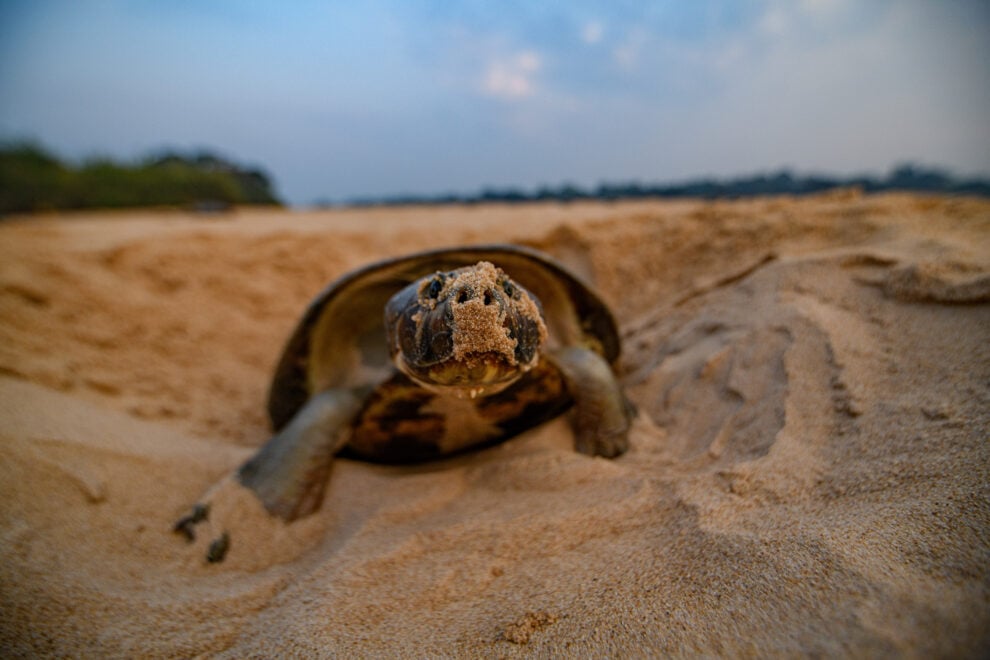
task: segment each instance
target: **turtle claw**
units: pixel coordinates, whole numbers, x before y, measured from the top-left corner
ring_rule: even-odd
[[[218,538],[211,542],[206,555],[206,561],[209,563],[217,563],[222,562],[228,551],[230,544],[230,535],[225,531]]]
[[[188,514],[179,519],[175,524],[172,531],[181,535],[190,543],[195,540],[195,525],[208,519],[209,511],[209,505],[197,503]]]
[[[196,538],[195,526],[208,520],[210,508],[208,504],[196,503],[188,514],[179,519],[173,527],[173,532],[184,537],[188,543],[194,542]],[[208,563],[219,563],[225,558],[230,546],[230,537],[228,532],[224,531],[221,535],[210,543],[205,558]]]

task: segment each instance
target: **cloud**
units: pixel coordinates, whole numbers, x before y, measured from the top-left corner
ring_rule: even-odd
[[[542,59],[539,54],[533,51],[521,51],[509,57],[496,59],[490,63],[484,77],[482,88],[489,95],[501,98],[516,99],[532,95],[536,90],[535,78],[542,67]]]
[[[597,21],[590,21],[585,23],[580,32],[580,39],[586,44],[593,45],[601,41],[604,31],[604,27],[602,23]]]

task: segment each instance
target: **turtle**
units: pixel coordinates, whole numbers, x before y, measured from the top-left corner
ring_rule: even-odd
[[[270,385],[267,407],[274,435],[234,473],[237,480],[254,493],[270,514],[290,523],[319,509],[335,455],[382,463],[400,464],[434,460],[501,442],[573,409],[575,449],[585,455],[613,458],[625,452],[635,410],[623,392],[613,369],[621,350],[616,321],[606,304],[588,285],[549,255],[527,246],[499,244],[436,249],[376,262],[339,277],[312,300],[286,343]],[[192,540],[194,526],[208,517],[208,505],[198,504],[174,528]],[[230,540],[226,533],[209,549],[210,561],[221,560]]]

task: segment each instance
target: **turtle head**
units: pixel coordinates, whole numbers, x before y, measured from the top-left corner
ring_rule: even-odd
[[[434,391],[449,391],[459,396],[472,397],[498,392],[511,384],[538,362],[539,350],[547,335],[540,305],[532,295],[493,264],[483,261],[475,265],[423,277],[395,294],[385,307],[385,323],[391,356],[398,369],[423,386]]]

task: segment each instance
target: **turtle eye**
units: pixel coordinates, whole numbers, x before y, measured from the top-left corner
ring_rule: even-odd
[[[427,288],[427,294],[430,298],[435,299],[438,297],[443,287],[442,278],[439,276],[432,279]]]
[[[503,282],[502,287],[504,291],[510,298],[515,296],[515,288],[510,281],[507,280]]]

